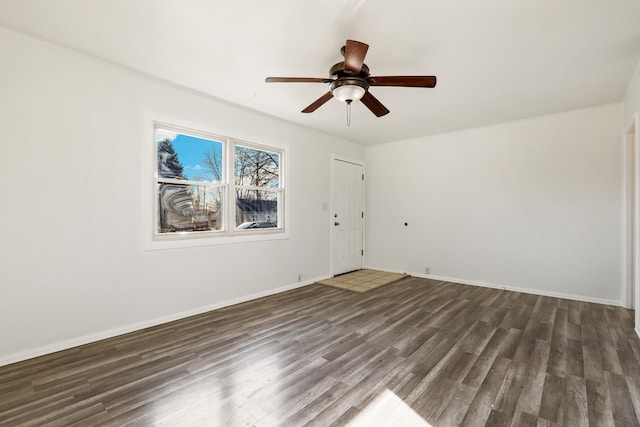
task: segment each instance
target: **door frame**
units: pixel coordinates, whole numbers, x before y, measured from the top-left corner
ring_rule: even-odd
[[[623,307],[628,308],[634,308],[636,312],[635,324],[637,329],[640,322],[640,256],[640,214],[639,210],[640,204],[640,115],[636,112],[625,127],[623,134],[624,172],[624,242],[623,275],[624,279],[623,286]]]
[[[357,165],[362,167],[363,174],[365,175],[365,179],[362,182],[362,208],[366,218],[366,193],[365,189],[366,171],[365,162],[362,160],[351,158],[336,154],[331,154],[330,159],[330,185],[329,222],[328,220],[330,251],[330,274],[333,278],[335,274],[334,267],[334,243],[333,222],[332,212],[335,210],[333,205],[334,197],[334,169],[335,161],[340,161]],[[362,223],[362,248],[365,249],[365,229],[366,227],[364,219]],[[363,254],[360,267],[364,268],[365,263]]]

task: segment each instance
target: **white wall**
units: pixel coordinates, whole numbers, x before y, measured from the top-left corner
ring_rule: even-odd
[[[621,136],[622,104],[615,104],[452,133],[367,147],[367,219],[366,265],[373,267],[424,275],[426,266],[430,268],[430,275],[461,282],[522,289],[553,295],[563,295],[586,300],[619,304],[622,296],[621,258],[622,242],[622,151]]]
[[[328,224],[328,211],[322,210],[322,204],[329,201],[330,159],[332,153],[363,160],[364,147],[241,109],[147,78],[96,59],[44,44],[0,29],[0,124],[2,144],[0,175],[0,365],[258,295],[297,285],[299,272],[307,282],[329,274],[329,229],[318,225]],[[150,207],[146,205],[144,163],[145,144],[151,144],[147,112],[178,118],[257,142],[285,144],[289,146],[289,239],[186,249],[144,251],[142,232]]]

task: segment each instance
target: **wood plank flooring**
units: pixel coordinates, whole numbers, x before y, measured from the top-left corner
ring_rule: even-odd
[[[485,426],[640,426],[640,341],[633,331],[632,312],[622,308],[414,278],[408,279],[360,294],[317,284],[122,336],[0,368],[0,426],[129,426],[323,426],[360,425]]]

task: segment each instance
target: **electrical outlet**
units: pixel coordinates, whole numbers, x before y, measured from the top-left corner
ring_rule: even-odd
[[[425,274],[430,274],[430,269],[429,267],[425,267]]]

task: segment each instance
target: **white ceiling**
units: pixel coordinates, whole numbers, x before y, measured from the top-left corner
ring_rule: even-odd
[[[0,25],[88,53],[231,102],[363,144],[372,144],[450,131],[620,101],[640,56],[640,0],[248,0],[244,1],[212,0],[4,0],[0,1]],[[342,59],[338,51],[348,37],[371,45],[365,61],[374,75],[438,75],[436,89],[375,87],[370,90],[392,113],[378,119],[359,103],[353,105],[351,128],[346,126],[346,106],[333,99],[310,115],[299,111],[328,90],[322,83],[264,83],[266,76],[328,77],[329,67]]]

